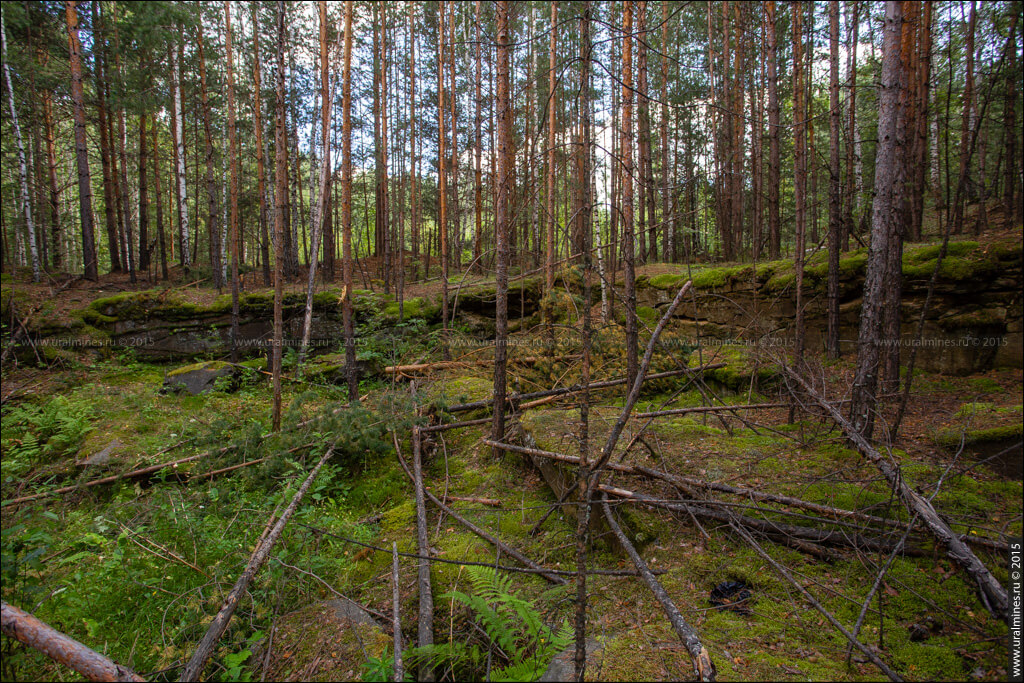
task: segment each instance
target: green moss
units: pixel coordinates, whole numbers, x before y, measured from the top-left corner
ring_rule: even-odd
[[[996,274],[1000,271],[999,258],[992,252],[983,248],[976,242],[967,241],[949,243],[939,271],[940,278],[951,281],[959,281],[982,278]],[[903,274],[905,278],[914,278],[919,279],[930,278],[935,266],[941,245],[925,245],[907,249],[903,256]]]
[[[750,266],[737,266],[735,267],[728,267],[708,269],[698,272],[693,275],[693,287],[697,289],[712,289],[722,287],[737,279],[741,274],[750,269]]]
[[[755,380],[762,387],[778,379],[778,371],[774,366],[758,363],[756,358],[746,346],[734,345],[730,346],[716,346],[702,354],[691,353],[688,363],[690,367],[698,367],[701,363],[710,364],[726,363],[724,367],[705,371],[705,378],[712,380],[731,390],[745,389]]]
[[[172,370],[167,373],[168,378],[182,375],[186,373],[203,370],[215,371],[232,367],[231,363],[220,361],[206,361],[185,366]]]
[[[653,276],[648,279],[648,285],[653,288],[664,290],[676,290],[684,284],[686,279],[686,274],[667,273],[663,273],[658,275]]]
[[[989,403],[965,403],[955,412],[953,423],[935,430],[933,437],[936,443],[944,447],[953,448],[959,447],[962,441],[965,445],[1003,440],[1021,436],[1024,429],[1021,421],[1024,409],[1021,405],[1000,407]]]
[[[493,382],[484,378],[471,376],[464,376],[441,380],[429,386],[426,392],[428,397],[432,402],[446,404],[481,401],[491,397],[493,388]]]
[[[637,309],[637,316],[641,319],[650,322],[657,322],[660,318],[659,312],[655,308],[644,306],[639,306]]]

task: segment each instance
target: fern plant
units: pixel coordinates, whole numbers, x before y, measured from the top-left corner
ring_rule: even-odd
[[[572,630],[565,621],[557,631],[545,625],[537,609],[513,590],[511,579],[488,567],[468,567],[467,571],[473,592],[450,591],[439,598],[453,600],[469,608],[474,612],[480,626],[497,649],[501,664],[495,667],[493,658],[490,674],[491,681],[535,681],[542,675],[553,657],[566,648],[572,641]],[[483,678],[472,674],[480,671],[487,661],[486,651],[474,643],[450,642],[407,650],[402,656],[410,671],[422,664],[435,668],[451,668],[461,680]]]

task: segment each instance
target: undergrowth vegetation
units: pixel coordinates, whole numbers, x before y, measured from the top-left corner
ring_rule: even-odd
[[[153,473],[4,508],[1,545],[3,598],[154,680],[174,680],[254,549],[273,511],[282,509],[325,449],[335,447],[241,605],[206,671],[207,680],[294,678],[390,680],[393,662],[389,633],[329,616],[326,599],[348,599],[390,616],[392,542],[403,553],[417,553],[412,486],[395,458],[393,433],[408,456],[410,427],[432,413],[442,422],[486,414],[445,414],[452,404],[490,398],[490,367],[464,366],[419,383],[416,392],[381,376],[362,379],[363,404],[346,408],[341,353],[287,358],[286,411],[281,432],[271,434],[263,360],[257,358],[201,396],[159,392],[167,367],[150,364],[125,351],[103,357],[79,357],[47,373],[45,387],[3,405],[2,493],[4,501],[208,452],[208,456]],[[878,677],[869,662],[845,659],[846,642],[729,529],[679,514],[612,501],[620,522],[713,654],[721,680],[779,678],[858,680]],[[658,418],[619,460],[907,521],[907,514],[877,473],[818,415],[799,412],[792,423],[783,408],[736,417],[701,414]],[[407,675],[426,665],[446,679],[535,680],[571,641],[572,586],[549,586],[537,575],[506,574],[460,563],[507,563],[492,547],[451,519],[430,513],[433,564],[436,645],[404,652]],[[921,404],[912,410],[906,439],[894,453],[908,482],[931,497],[959,534],[1020,535],[1021,483],[949,449],[985,430],[1019,434],[1020,407],[1000,398],[1020,373],[954,378],[920,373]],[[1006,628],[978,606],[972,587],[949,561],[907,555],[894,560],[860,635],[908,680],[999,677]],[[539,474],[516,455],[497,456],[479,441],[490,431],[484,424],[428,438],[424,469],[427,486],[438,496],[501,499],[501,507],[453,501],[460,512],[548,568],[573,569],[575,508],[558,509],[535,534],[530,530],[556,500]],[[589,630],[599,649],[588,661],[588,680],[680,679],[691,675],[689,661],[655,602],[635,578],[601,575],[590,578]],[[744,347],[693,347],[680,329],[669,329],[651,371],[723,362],[699,388],[678,375],[647,383],[635,412],[706,405],[709,398],[735,405],[778,400],[783,383],[764,358]],[[845,624],[853,625],[884,556],[836,550],[831,563],[767,541],[764,547]],[[380,366],[436,359],[438,334],[426,301],[409,301],[401,324],[391,303],[361,319],[359,361]],[[567,324],[513,354],[511,390],[526,392],[577,382],[579,335]],[[579,413],[570,397],[523,413],[523,434],[543,449],[577,454]],[[66,678],[68,673],[39,653],[4,638],[2,678]],[[596,332],[592,380],[622,376],[622,332],[611,325]],[[593,393],[589,439],[600,447],[623,405],[626,389],[620,385]],[[754,596],[746,615],[710,606],[708,594],[723,581],[742,581]],[[417,607],[414,559],[401,560],[400,604],[408,644]],[[599,523],[590,561],[595,569],[631,568]],[[769,508],[755,513],[768,522],[795,523],[785,510]],[[492,350],[467,345],[457,357],[486,361]],[[1007,578],[999,557],[978,551],[1001,581]],[[838,393],[847,366],[829,366]],[[842,534],[850,527],[820,520],[817,527]],[[637,480],[608,476],[613,486],[639,487]],[[679,498],[676,490],[658,489],[658,496]],[[109,459],[85,464],[101,451]]]

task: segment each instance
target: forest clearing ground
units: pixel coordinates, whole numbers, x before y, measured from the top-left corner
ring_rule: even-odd
[[[242,470],[231,477],[181,486],[181,476],[215,467],[193,462],[172,478],[124,484],[4,511],[5,597],[24,603],[43,601],[40,614],[86,642],[108,641],[110,652],[146,671],[166,666],[190,652],[190,641],[232,581],[293,466],[283,459],[266,471]],[[702,522],[708,541],[690,520],[622,503],[616,509],[643,554],[710,648],[723,680],[800,676],[815,679],[876,679],[877,672],[867,663],[842,664],[846,644],[744,544],[714,523]],[[347,596],[383,613],[389,608],[388,556],[316,532],[320,529],[382,547],[415,552],[415,517],[408,482],[388,453],[321,475],[314,496],[299,514],[218,653],[219,663],[233,653],[253,652],[252,664],[265,654],[261,644],[274,620],[333,595],[318,581],[285,565],[317,575]],[[877,474],[816,417],[785,426],[785,408],[750,413],[750,417],[781,432],[755,434],[730,417],[731,437],[715,416],[657,418],[645,440],[626,459],[686,475],[788,494],[828,504],[903,515]],[[84,419],[76,452],[86,456],[115,439],[127,445],[109,464],[114,471],[151,463],[148,455],[182,438],[198,437],[179,457],[263,423],[268,388],[262,384],[195,397],[157,394],[162,367],[112,358],[86,368],[15,370],[4,379],[36,384],[14,402],[29,405],[34,396],[64,395],[66,420]],[[1002,676],[1004,628],[977,605],[972,590],[944,559],[908,558],[896,561],[884,586],[883,656],[910,679]],[[534,538],[526,533],[554,500],[545,483],[515,454],[497,460],[481,443],[486,425],[437,434],[434,453],[425,461],[427,484],[436,495],[501,498],[502,510],[456,501],[455,508],[545,566],[571,568],[573,560],[572,514],[554,515]],[[690,665],[654,601],[634,578],[591,576],[591,633],[603,641],[603,656],[587,678],[639,680],[687,677]],[[932,442],[937,422],[952,422],[965,401],[1013,408],[1011,389],[1023,381],[1019,369],[955,378],[920,374],[900,446],[907,476],[924,486],[937,479],[952,455]],[[949,476],[935,503],[942,512],[986,535],[1020,533],[1021,485],[981,466],[965,477]],[[852,624],[880,557],[844,551],[833,566],[771,543],[768,550],[795,573],[842,622]],[[5,418],[4,499],[21,492],[11,479],[16,471],[28,490],[76,480],[75,458],[26,453],[10,439]],[[290,639],[282,631],[269,663],[271,671],[324,679],[361,671],[361,662],[333,659],[299,635]],[[524,424],[541,447],[575,455],[572,398],[526,413]],[[431,544],[442,559],[494,562],[494,548],[431,511]],[[488,368],[465,368],[436,377],[427,390],[450,401],[487,394]],[[513,574],[515,583],[553,624],[571,611],[570,589],[548,587],[539,578]],[[749,617],[710,607],[708,591],[725,580],[743,580],[756,597]],[[595,394],[590,436],[596,448],[621,405],[621,389]],[[326,387],[286,384],[286,402],[303,395],[302,414],[307,417],[342,394]],[[466,638],[473,636],[464,612],[438,601],[436,632]],[[187,558],[209,574],[208,578],[132,542],[121,525]],[[402,559],[402,610],[408,625],[415,611],[414,560]],[[459,565],[434,565],[435,595],[466,582]],[[628,570],[628,562],[598,540],[592,566]],[[670,392],[663,379],[638,405],[637,412],[661,408]],[[18,651],[10,666],[57,673],[35,653]],[[943,627],[924,642],[911,642],[908,627],[930,619]],[[318,624],[315,608],[288,621],[297,634]],[[829,368],[829,381],[839,392],[851,367],[847,360]],[[862,638],[876,647],[879,635],[877,615],[868,619]],[[523,389],[544,383],[534,367],[521,368]],[[610,484],[650,490],[649,486],[617,475]],[[672,405],[697,405],[700,396],[688,390]],[[999,577],[1003,559],[982,553]],[[151,644],[133,650],[127,632]],[[752,398],[741,391],[724,400],[745,403]],[[381,643],[369,657],[385,654]]]

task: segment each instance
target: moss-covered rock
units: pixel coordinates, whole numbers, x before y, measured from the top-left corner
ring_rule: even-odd
[[[1015,438],[1020,438],[1024,429],[1022,422],[1022,405],[1000,407],[989,403],[965,403],[955,412],[953,423],[937,429],[934,434],[934,439],[937,444],[949,448],[959,447],[961,443],[969,445]]]
[[[194,395],[202,394],[220,388],[229,388],[233,385],[236,368],[230,363],[219,361],[207,361],[184,366],[168,372],[163,383],[163,390],[167,392],[172,391],[184,391]]]

